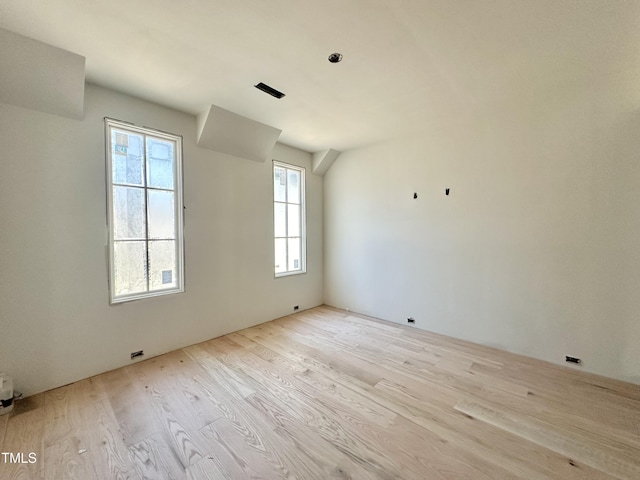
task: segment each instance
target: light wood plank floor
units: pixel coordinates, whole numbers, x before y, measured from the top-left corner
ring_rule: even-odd
[[[319,307],[113,371],[19,401],[13,413],[0,418],[0,452],[36,453],[36,464],[0,463],[0,478],[5,479],[328,479],[640,479],[640,387],[457,340],[324,307]]]

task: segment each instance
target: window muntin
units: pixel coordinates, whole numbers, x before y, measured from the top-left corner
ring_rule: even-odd
[[[105,118],[107,156],[107,188],[109,239],[109,279],[111,303],[115,303],[184,291],[183,260],[182,152],[181,137]]]
[[[306,272],[306,243],[305,220],[305,172],[304,168],[273,161],[274,209],[274,259],[276,277]]]

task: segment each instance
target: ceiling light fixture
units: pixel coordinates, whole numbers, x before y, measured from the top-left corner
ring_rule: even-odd
[[[343,55],[339,53],[336,52],[329,55],[328,59],[330,63],[338,63],[343,59]]]

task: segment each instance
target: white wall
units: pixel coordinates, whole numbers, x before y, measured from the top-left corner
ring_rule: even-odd
[[[623,90],[603,86],[599,89],[567,89],[538,97],[473,110],[464,118],[450,118],[438,126],[427,125],[405,138],[343,153],[325,176],[325,303],[401,323],[413,315],[418,327],[562,364],[566,353],[583,359],[585,370],[640,383],[640,114]],[[452,189],[446,198],[445,187]]]
[[[291,313],[294,304],[306,309],[322,303],[322,178],[311,174],[311,155],[277,143],[272,158],[307,167],[308,274],[274,279],[273,266],[271,161],[261,164],[196,147],[196,118],[87,84],[84,121],[76,121],[0,103],[0,369],[15,378],[15,388],[28,395],[128,364],[130,352],[144,348],[146,358]],[[108,306],[105,215],[104,115],[184,135],[184,174],[186,258],[186,293]]]

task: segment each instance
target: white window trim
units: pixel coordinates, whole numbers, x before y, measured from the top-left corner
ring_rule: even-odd
[[[105,117],[106,182],[107,196],[107,226],[108,248],[108,279],[110,304],[118,304],[126,302],[184,292],[184,221],[182,143],[182,136],[161,131],[146,127],[140,127],[133,124]],[[175,215],[177,252],[176,250],[177,286],[165,289],[125,295],[115,296],[114,239],[113,227],[114,223],[113,212],[113,173],[110,131],[112,127],[127,130],[144,135],[148,135],[158,138],[176,141],[175,155],[176,159],[175,172]],[[147,219],[148,217],[148,202],[147,204]],[[147,189],[145,181],[145,193]]]
[[[306,169],[297,165],[289,164],[274,160],[271,168],[272,176],[271,188],[272,198],[272,231],[273,245],[272,252],[275,252],[275,209],[274,207],[276,202],[274,189],[275,177],[275,167],[297,170],[301,173],[300,193],[301,197],[300,209],[301,211],[301,270],[288,271],[277,273],[274,272],[274,277],[277,278],[299,275],[307,273],[307,245],[306,222]],[[275,256],[274,261],[275,264]]]

